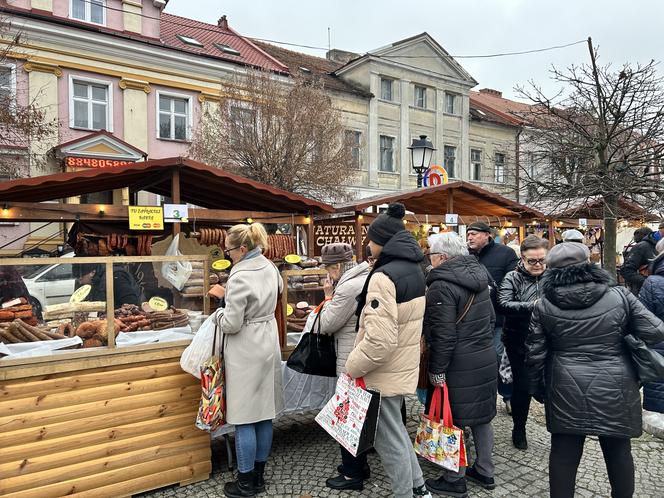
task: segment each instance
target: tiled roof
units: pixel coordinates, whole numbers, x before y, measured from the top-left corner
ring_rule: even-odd
[[[490,112],[496,116],[509,122],[514,125],[521,125],[526,124],[528,116],[531,112],[531,106],[528,104],[507,99],[494,93],[470,91],[470,104],[486,112]]]
[[[471,120],[482,121],[503,125],[515,127],[519,125],[513,119],[506,117],[501,113],[496,112],[492,110],[487,106],[478,105],[470,98],[470,114]]]
[[[344,65],[327,59],[289,50],[278,46],[263,42],[256,41],[254,44],[290,68],[289,69],[291,74],[295,76],[312,77],[320,77],[326,89],[350,93],[364,97],[370,98],[373,94],[348,82],[332,74],[337,69]],[[307,68],[310,72],[306,72]]]
[[[287,72],[288,68],[248,39],[242,36],[229,27],[222,27],[162,12],[161,16],[160,35],[162,42],[170,47],[189,52],[221,59],[236,63],[245,64],[280,72]],[[195,46],[185,43],[178,35],[185,36],[196,40],[201,43],[202,47]],[[241,54],[239,56],[223,51],[214,45],[215,43],[227,46]]]

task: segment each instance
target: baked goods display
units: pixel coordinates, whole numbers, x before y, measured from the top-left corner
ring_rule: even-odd
[[[33,307],[28,303],[26,299],[21,297],[6,303],[9,304],[15,302],[17,303],[10,306],[5,306],[0,309],[0,324],[10,322],[12,322],[17,319],[20,319],[24,322],[30,325],[37,325],[38,321],[37,317],[34,316]]]
[[[41,327],[33,326],[20,319],[16,319],[13,321],[0,324],[0,341],[7,343],[18,343],[27,342],[48,341],[67,338],[64,335],[52,332],[48,327]]]

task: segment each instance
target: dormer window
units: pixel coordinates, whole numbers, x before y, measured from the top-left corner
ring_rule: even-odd
[[[176,35],[179,40],[188,45],[201,48],[204,47],[202,46],[204,45],[194,38],[178,34],[179,35]]]
[[[100,25],[106,25],[106,0],[70,0],[70,18]]]
[[[310,69],[302,66],[300,66],[299,69],[301,72],[309,74],[311,71]]]
[[[237,56],[241,56],[241,53],[237,50],[227,45],[219,43],[214,43],[214,46],[221,51],[227,54]]]

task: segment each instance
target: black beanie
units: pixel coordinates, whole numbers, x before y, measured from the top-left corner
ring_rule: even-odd
[[[405,215],[405,208],[403,204],[397,203],[393,203],[388,206],[387,211],[376,218],[371,224],[368,229],[367,235],[370,240],[381,246],[385,246],[388,241],[398,232],[405,230],[403,219]]]

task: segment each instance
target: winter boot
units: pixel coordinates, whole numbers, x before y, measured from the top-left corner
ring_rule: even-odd
[[[456,498],[467,498],[468,494],[467,489],[466,479],[462,478],[454,482],[450,482],[445,479],[442,475],[439,479],[427,479],[425,482],[426,489],[433,493],[445,496],[448,496]]]
[[[514,428],[512,432],[512,439],[514,447],[521,450],[527,450],[528,447],[525,428]]]
[[[260,493],[265,492],[264,469],[265,471],[266,462],[255,462],[254,469],[255,474],[254,485],[256,493]]]
[[[238,477],[236,481],[226,483],[224,487],[224,493],[227,498],[251,498],[255,497],[255,486],[254,488],[255,471],[253,470],[246,473],[238,472]]]

